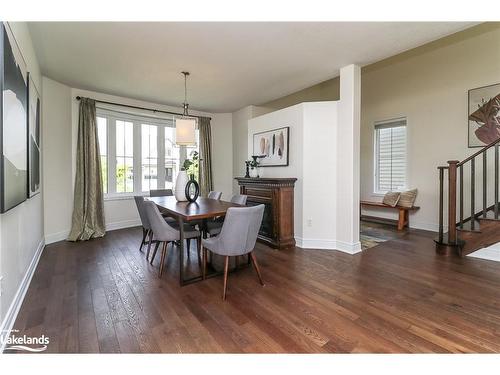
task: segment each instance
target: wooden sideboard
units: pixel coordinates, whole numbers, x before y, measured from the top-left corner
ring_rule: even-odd
[[[248,196],[247,201],[247,205],[253,205],[264,204],[265,208],[263,220],[259,233],[258,239],[272,247],[280,249],[295,246],[294,229],[294,185],[297,179],[295,178],[248,178],[238,177],[236,179],[240,187],[240,193]]]

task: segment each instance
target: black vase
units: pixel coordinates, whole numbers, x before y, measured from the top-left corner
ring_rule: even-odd
[[[192,203],[196,201],[199,196],[199,192],[200,190],[199,185],[196,180],[192,179],[188,181],[188,182],[185,189],[185,195],[188,201]]]

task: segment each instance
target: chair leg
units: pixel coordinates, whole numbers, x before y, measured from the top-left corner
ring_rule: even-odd
[[[160,244],[160,242],[158,241],[155,246],[150,262],[151,265],[153,265],[153,262],[155,257]]]
[[[190,239],[186,239],[187,247],[187,257],[189,261],[190,258],[190,245],[191,241]]]
[[[148,233],[148,232],[149,231],[144,228],[142,228],[143,232],[143,235],[141,243],[139,250],[141,252],[142,252],[142,248],[145,243],[145,240]]]
[[[224,283],[223,296],[223,300],[226,300],[227,286],[228,276],[229,260],[229,256],[225,256],[224,276]]]
[[[247,256],[247,264],[250,265],[251,261],[251,259],[250,252]]]
[[[250,256],[254,267],[256,271],[261,285],[263,286],[265,285],[262,278],[258,264],[257,260],[254,253],[252,252],[250,252]]]
[[[146,254],[146,258],[148,261],[149,257],[151,246],[153,239],[153,231],[151,230],[149,230],[149,239],[148,246]]]
[[[206,279],[206,271],[207,253],[207,249],[202,246],[202,250],[201,248],[202,254],[202,278],[205,279]]]
[[[197,243],[197,248],[198,262],[200,266],[202,265],[201,256],[201,237],[199,237],[196,239]]]
[[[159,273],[158,277],[161,278],[163,273],[165,258],[166,258],[168,242],[164,242],[163,245],[162,252],[159,269]]]

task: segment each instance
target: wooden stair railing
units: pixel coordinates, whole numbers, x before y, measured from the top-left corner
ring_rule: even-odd
[[[457,229],[463,229],[465,222],[470,221],[470,230],[475,230],[476,218],[486,218],[488,211],[493,210],[495,220],[499,219],[499,156],[500,138],[499,138],[462,161],[454,160],[448,161],[448,166],[438,166],[439,176],[439,220],[438,237],[436,240],[438,252],[450,252],[455,248],[464,246],[464,241],[457,237]],[[494,201],[493,205],[488,206],[487,192],[488,182],[488,174],[487,151],[494,146]],[[475,212],[476,196],[476,160],[482,158],[482,206],[479,212]],[[464,166],[470,166],[470,211],[470,216],[465,219],[464,204],[464,183]],[[445,202],[444,198],[445,178],[445,173],[448,173],[448,195],[447,199],[448,213],[448,232],[445,236],[444,229],[444,208]],[[457,220],[457,200],[458,202],[458,223]],[[457,189],[459,193],[457,198]]]

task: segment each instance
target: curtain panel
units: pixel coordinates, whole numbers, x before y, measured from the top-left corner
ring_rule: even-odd
[[[74,204],[72,218],[72,225],[68,240],[72,241],[85,240],[105,236],[105,230],[102,180],[98,135],[96,119],[96,109],[94,100],[86,98],[81,98],[79,106],[79,116],[75,182],[74,193]]]
[[[206,117],[200,117],[198,122],[199,126],[199,138],[200,146],[199,144],[200,156],[200,164],[199,173],[200,189],[201,195],[206,197],[211,190],[213,189],[211,153],[211,127],[210,118]]]

